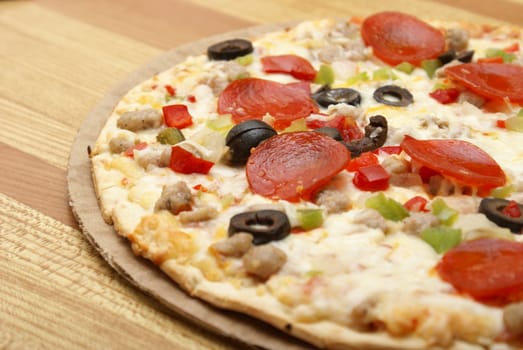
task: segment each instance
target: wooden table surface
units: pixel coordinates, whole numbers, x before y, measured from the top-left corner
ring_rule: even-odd
[[[440,1],[306,0],[184,0],[72,0],[0,1],[0,349],[106,349],[180,348],[187,349],[240,349],[239,345],[203,329],[164,308],[156,301],[134,288],[109,267],[82,235],[68,205],[66,174],[71,147],[78,129],[94,105],[121,79],[167,49],[211,35],[261,24],[325,16],[364,15],[384,9],[399,10],[421,16],[478,22],[522,24],[523,0],[444,0]]]

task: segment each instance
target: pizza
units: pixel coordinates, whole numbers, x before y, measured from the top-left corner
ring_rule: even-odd
[[[233,38],[211,44],[207,51],[190,56],[135,86],[118,101],[90,152],[93,182],[103,219],[128,240],[135,255],[153,262],[190,295],[222,308],[247,314],[322,349],[515,349],[523,347],[523,155],[523,78],[522,29],[515,27],[426,20],[397,12],[381,12],[362,18],[311,20],[249,38]]]

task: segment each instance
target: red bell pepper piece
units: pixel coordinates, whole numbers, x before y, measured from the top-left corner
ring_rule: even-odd
[[[503,57],[499,56],[495,56],[493,57],[489,57],[479,58],[477,61],[477,63],[504,63]]]
[[[134,158],[134,150],[142,150],[144,149],[149,145],[145,142],[141,142],[137,144],[128,148],[125,152],[124,150],[124,155],[131,158]]]
[[[195,191],[208,192],[208,189],[204,186],[202,184],[198,184],[194,186],[193,185],[193,189],[197,190]]]
[[[378,158],[374,153],[370,152],[364,152],[358,157],[350,160],[350,161],[346,169],[350,172],[354,172],[358,170],[363,167],[373,165],[379,164],[379,162]]]
[[[354,185],[361,190],[366,191],[379,191],[388,189],[390,176],[388,173],[380,164],[375,164],[377,165],[373,165],[362,167],[356,172],[353,181]]]
[[[518,52],[520,49],[520,47],[518,42],[514,42],[514,43],[503,49],[503,51],[508,52],[506,53],[511,53]]]
[[[383,152],[390,155],[399,155],[402,151],[401,146],[397,145],[396,146],[392,145],[393,146],[383,146],[373,151],[374,154],[378,154],[381,152]]]
[[[167,105],[162,108],[164,119],[165,124],[170,127],[173,127],[178,129],[182,129],[189,126],[193,125],[192,117],[188,111],[187,106],[182,104],[175,104],[173,105]]]
[[[170,85],[165,85],[164,87],[167,92],[170,96],[175,96],[176,94],[176,89]]]
[[[447,88],[445,89],[438,89],[430,93],[429,92],[429,96],[436,100],[440,103],[443,104],[448,104],[456,102],[460,94],[459,90],[455,88]]]
[[[194,173],[205,174],[209,173],[210,170],[214,164],[214,163],[195,156],[194,154],[190,152],[179,146],[173,146],[172,148],[170,160],[170,168],[174,171],[179,173],[188,174]]]
[[[426,206],[428,202],[429,201],[425,198],[420,196],[415,196],[404,203],[404,206],[407,210],[417,212],[427,212]]]
[[[507,206],[505,206],[501,212],[508,217],[517,218],[521,217],[521,211],[518,205],[515,201],[510,201]]]

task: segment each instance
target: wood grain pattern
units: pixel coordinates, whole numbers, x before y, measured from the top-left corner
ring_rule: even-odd
[[[36,210],[57,220],[64,224],[74,228],[79,228],[68,204],[68,194],[62,190],[66,187],[66,174],[65,170],[53,166],[39,158],[24,152],[0,142],[0,153],[2,156],[0,159],[0,168],[5,170],[0,178],[0,193],[7,195],[31,207]]]
[[[153,299],[137,291],[112,270],[78,231],[67,204],[66,171],[70,151],[76,132],[89,112],[102,97],[123,78],[167,49],[208,36],[253,25],[327,16],[365,15],[379,10],[399,10],[426,17],[484,22],[521,24],[523,0],[480,1],[474,0],[398,0],[391,2],[376,0],[264,0],[146,0],[76,0],[72,1],[48,0],[3,1],[0,6],[0,167],[2,174],[0,180],[0,349],[169,348],[192,349],[240,349],[236,344],[202,330],[178,315],[171,314]]]
[[[505,0],[493,2],[491,1],[463,0],[438,0],[442,3],[448,4],[450,6],[463,10],[473,11],[490,19],[494,19],[499,20],[517,25],[522,25],[523,0]]]
[[[327,1],[305,0],[298,1],[290,0],[270,0],[260,1],[252,0],[248,1],[222,0],[209,1],[205,0],[190,0],[203,6],[211,7],[215,10],[226,14],[239,16],[243,19],[257,23],[282,22],[292,20],[319,18],[326,16],[364,16],[374,12],[385,10],[393,10],[405,12],[424,17],[452,20],[463,20],[493,23],[501,23],[507,17],[505,11],[501,17],[499,11],[497,17],[494,13],[484,12],[477,13],[469,11],[476,7],[472,4],[466,4],[473,1],[462,0],[436,1],[420,1],[402,0],[390,1],[385,4],[381,1],[363,0],[331,0]],[[474,3],[480,3],[493,5],[491,1],[477,1]],[[509,1],[497,1],[495,6],[499,3],[509,3]]]
[[[233,15],[218,15],[211,9],[207,8],[211,0],[201,5],[187,1],[174,1],[164,0],[154,1],[153,5],[148,1],[125,0],[115,1],[96,0],[75,2],[58,0],[38,0],[39,3],[51,9],[71,15],[75,18],[98,27],[108,28],[112,31],[151,45],[158,48],[167,49],[208,36],[250,26],[258,22],[250,22]],[[99,10],[103,7],[104,11]]]
[[[0,41],[7,51],[1,50],[0,66],[10,68],[2,70],[2,84],[0,88],[0,121],[4,127],[0,133],[0,141],[4,142],[65,169],[70,147],[76,131],[94,104],[113,86],[127,74],[162,51],[155,48],[83,23],[74,21],[31,2],[20,2],[19,6],[5,5],[9,3],[0,2]]]
[[[128,349],[169,348],[200,349],[231,349],[231,343],[201,330],[194,325],[167,313],[152,299],[138,292],[122,280],[117,273],[108,267],[78,231],[62,224],[0,193],[0,249],[3,253],[0,263],[0,343],[8,344],[0,348],[49,348],[56,349],[115,348]]]

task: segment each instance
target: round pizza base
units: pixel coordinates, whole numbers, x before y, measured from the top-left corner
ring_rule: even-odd
[[[215,308],[209,304],[192,297],[179,288],[171,279],[151,263],[134,255],[128,241],[117,235],[112,226],[105,223],[100,212],[92,181],[90,161],[88,155],[90,146],[94,144],[105,122],[120,99],[134,86],[160,72],[182,61],[188,56],[204,53],[209,45],[222,40],[236,38],[248,38],[265,32],[283,28],[283,24],[275,24],[248,28],[243,30],[221,34],[175,48],[161,55],[128,76],[106,95],[90,113],[80,128],[72,147],[68,165],[67,177],[70,205],[84,235],[107,262],[114,269],[130,283],[159,301],[168,309],[216,333],[256,348],[302,350],[312,347],[260,321],[241,314]]]

